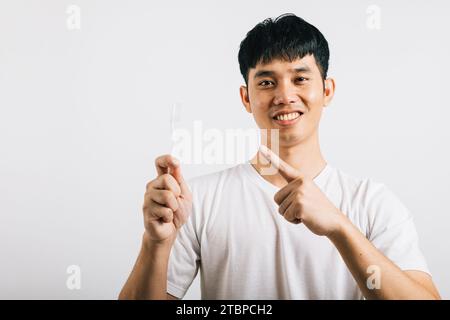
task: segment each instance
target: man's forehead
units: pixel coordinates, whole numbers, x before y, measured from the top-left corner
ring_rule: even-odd
[[[257,73],[261,73],[261,71],[268,71],[275,72],[280,71],[301,72],[303,71],[308,72],[312,72],[316,67],[314,56],[310,55],[307,55],[301,58],[298,58],[292,61],[281,59],[274,59],[267,63],[258,63],[255,67],[250,69],[250,74],[254,75]]]

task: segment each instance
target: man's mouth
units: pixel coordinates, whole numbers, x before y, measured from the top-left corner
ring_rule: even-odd
[[[272,118],[275,122],[276,123],[283,126],[287,126],[295,124],[298,120],[299,121],[303,113],[298,111],[294,111],[289,113],[284,113],[273,116],[273,118]]]

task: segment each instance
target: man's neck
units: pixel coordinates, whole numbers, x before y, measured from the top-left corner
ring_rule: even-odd
[[[277,153],[278,153],[279,157],[287,163],[301,172],[306,178],[314,179],[325,167],[327,163],[323,157],[320,148],[317,136],[313,136],[301,143],[293,146],[280,146],[278,150],[272,150]],[[271,175],[265,175],[261,174],[261,170],[266,166],[257,161],[258,157],[258,152],[252,159],[251,163],[264,179],[280,188],[286,185],[287,183],[283,177],[279,174]],[[259,155],[259,159],[263,159],[263,155]]]

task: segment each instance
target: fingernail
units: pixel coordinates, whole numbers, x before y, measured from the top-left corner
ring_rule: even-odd
[[[267,147],[265,145],[261,145],[259,149],[262,154],[266,156],[269,156],[269,152]]]

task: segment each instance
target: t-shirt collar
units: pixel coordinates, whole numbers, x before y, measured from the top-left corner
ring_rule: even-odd
[[[247,174],[250,179],[258,185],[270,193],[274,193],[280,190],[280,188],[271,183],[262,177],[259,172],[255,169],[251,163],[250,159],[243,164],[244,170]],[[331,171],[331,166],[327,163],[321,171],[313,180],[319,187],[323,187],[327,178]]]

